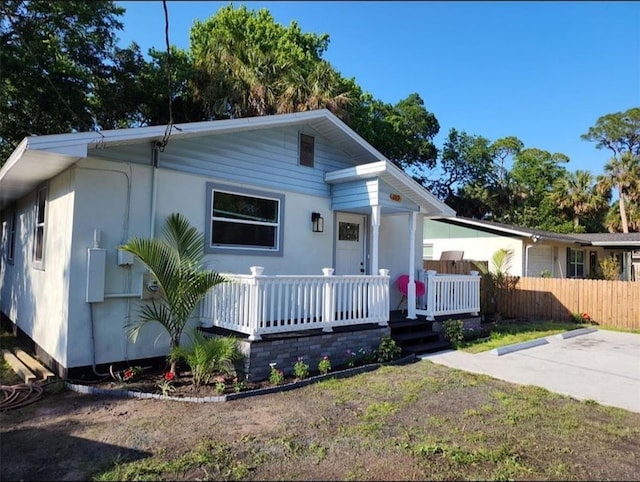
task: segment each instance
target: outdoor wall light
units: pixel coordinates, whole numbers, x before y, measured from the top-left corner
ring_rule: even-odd
[[[312,227],[312,231],[315,232],[323,232],[324,228],[324,218],[319,214],[321,213],[313,212],[311,215]]]

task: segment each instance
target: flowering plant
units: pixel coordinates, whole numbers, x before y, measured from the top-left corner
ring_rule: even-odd
[[[304,379],[308,377],[309,373],[309,365],[304,362],[304,357],[300,356],[295,364],[294,363],[293,370],[294,374],[297,379]]]
[[[173,385],[175,378],[175,374],[171,372],[168,372],[164,374],[163,378],[157,385],[161,391],[163,396],[167,396],[171,392],[175,391],[175,387]]]
[[[110,373],[113,379],[120,383],[127,383],[133,381],[134,378],[142,373],[143,369],[139,366],[131,366],[123,370],[114,372],[112,367],[110,367]]]
[[[276,367],[276,363],[270,363],[270,366],[271,370],[269,379],[271,384],[275,385],[279,385],[283,383],[284,381],[284,375],[283,371],[277,369]]]
[[[349,349],[346,350],[347,366],[349,368],[353,368],[355,365],[356,357],[356,353]]]
[[[331,369],[331,363],[329,357],[325,355],[322,360],[319,361],[318,368],[320,374],[324,375],[328,373]]]
[[[582,321],[585,322],[589,322],[591,321],[591,317],[590,316],[587,312],[583,312],[582,315]]]

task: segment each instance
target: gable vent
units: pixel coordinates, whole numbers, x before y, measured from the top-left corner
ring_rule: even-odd
[[[299,136],[299,164],[303,166],[314,167],[314,137],[306,134],[300,133]]]

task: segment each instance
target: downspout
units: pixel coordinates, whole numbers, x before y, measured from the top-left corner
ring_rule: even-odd
[[[528,244],[525,248],[525,266],[524,277],[528,277],[529,275],[529,248],[533,247],[538,241],[540,236],[536,235],[532,235],[531,237],[532,241],[533,244]]]
[[[161,142],[155,141],[152,146],[152,154],[151,165],[153,170],[152,177],[151,201],[150,216],[150,238],[153,239],[155,234],[155,221],[157,205],[157,183],[159,160],[160,147]]]

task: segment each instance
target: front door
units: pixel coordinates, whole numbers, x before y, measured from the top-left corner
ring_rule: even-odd
[[[353,214],[337,213],[337,220],[336,259],[335,275],[360,275],[365,274],[366,270],[365,263],[365,229],[366,217],[362,215]]]

